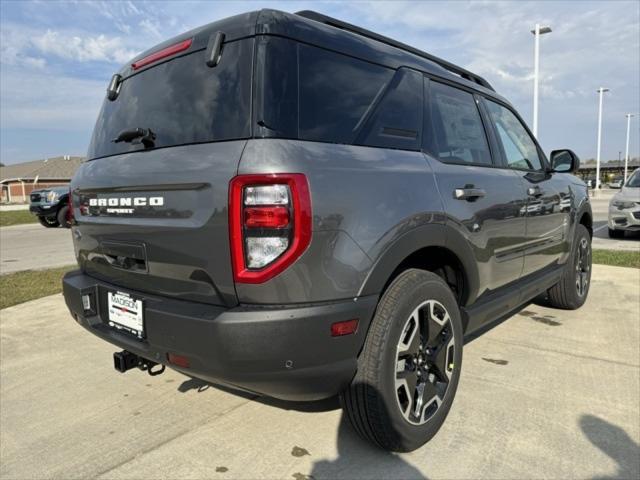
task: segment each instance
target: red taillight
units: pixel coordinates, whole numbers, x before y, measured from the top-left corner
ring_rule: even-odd
[[[248,228],[285,228],[289,223],[289,211],[287,207],[275,206],[269,206],[265,207],[249,207],[244,209],[244,226]]]
[[[135,62],[131,65],[134,70],[138,69],[165,58],[188,49],[191,46],[193,39],[188,39],[165,48],[157,52],[151,54]]]
[[[302,174],[271,174],[267,175],[240,175],[231,180],[229,195],[229,217],[230,239],[234,279],[237,283],[262,283],[279,274],[294,262],[307,248],[311,239],[311,202],[307,178]]]
[[[334,323],[331,326],[331,336],[335,337],[338,336],[342,336],[352,334],[357,331],[358,323],[358,319],[353,319]]]

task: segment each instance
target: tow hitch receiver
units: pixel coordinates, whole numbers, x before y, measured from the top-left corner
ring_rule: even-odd
[[[137,368],[141,370],[146,371],[152,376],[159,375],[165,371],[165,365],[160,365],[160,368],[154,369],[159,363],[155,362],[146,359],[126,350],[119,352],[114,352],[113,359],[114,357],[114,368],[118,371],[122,373],[134,368]]]

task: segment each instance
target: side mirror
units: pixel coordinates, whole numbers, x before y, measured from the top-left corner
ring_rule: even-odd
[[[552,171],[560,173],[575,173],[579,169],[580,161],[577,155],[572,150],[566,149],[556,150],[551,152],[550,159]]]

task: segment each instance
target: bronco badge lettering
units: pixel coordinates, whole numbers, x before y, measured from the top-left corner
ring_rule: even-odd
[[[100,198],[93,198],[89,199],[89,206],[94,207],[120,207],[141,206],[164,206],[164,197],[158,196],[156,197],[122,197]]]

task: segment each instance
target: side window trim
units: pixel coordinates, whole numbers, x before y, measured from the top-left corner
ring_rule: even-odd
[[[496,138],[496,140],[500,147],[500,150],[504,167],[512,170],[528,172],[545,172],[549,170],[549,163],[547,158],[539,144],[536,137],[532,133],[517,111],[510,106],[496,99],[487,97],[478,93],[478,96],[482,98],[483,109],[486,113],[487,119],[489,122]],[[490,101],[504,108],[513,114],[527,133],[535,146],[542,166],[542,170],[513,167],[508,164],[504,147],[498,137],[495,125],[494,125],[489,116],[486,103],[486,102]]]
[[[492,132],[490,134],[490,124],[488,126],[475,91],[459,86],[454,83],[431,77],[423,72],[424,81],[423,84],[423,136],[421,148],[422,153],[438,161],[449,165],[470,166],[488,168],[502,168],[502,157],[498,155]],[[432,118],[432,106],[431,87],[432,83],[437,83],[471,94],[474,100],[483,128],[489,151],[491,162],[490,164],[475,162],[466,163],[456,162],[444,162],[432,154],[436,141],[436,134],[434,130]]]

